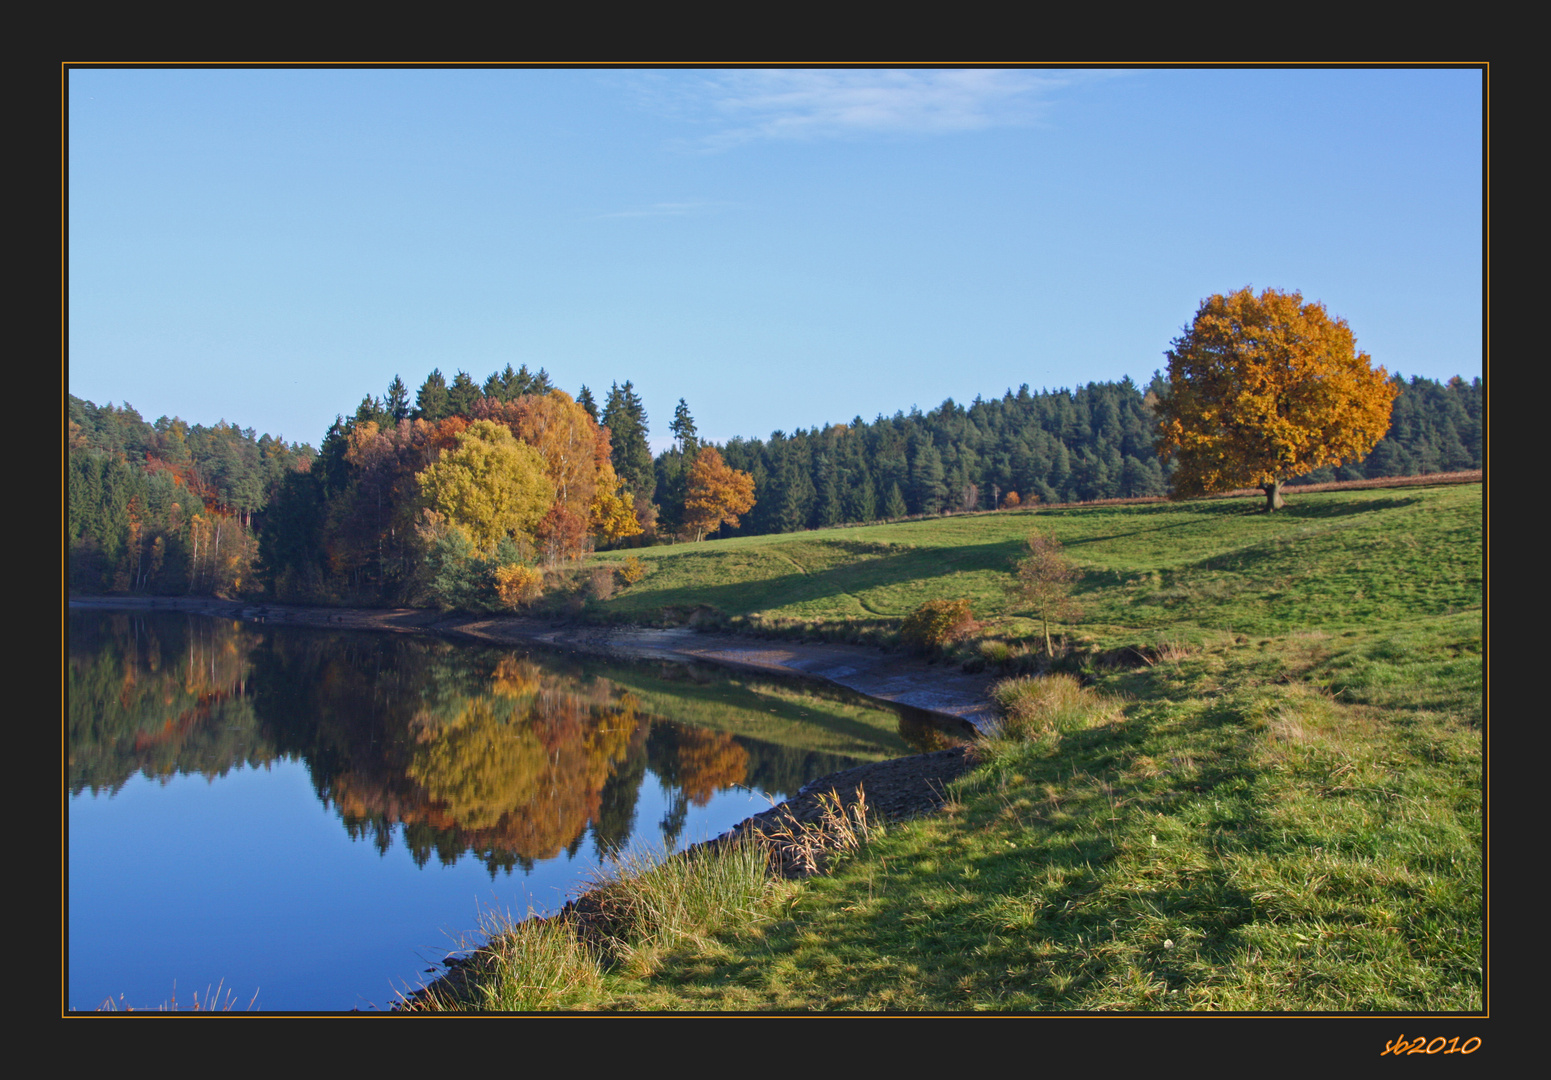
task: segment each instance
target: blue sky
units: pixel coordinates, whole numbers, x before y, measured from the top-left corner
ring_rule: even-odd
[[[145,69],[70,71],[68,107],[69,392],[207,424],[222,419],[317,446],[331,421],[400,374],[413,392],[433,368],[483,378],[507,364],[544,368],[569,393],[588,384],[601,406],[610,383],[631,380],[646,403],[655,448],[666,444],[674,403],[685,397],[703,437],[721,441],[1000,394],[1021,384],[1053,388],[1127,376],[1145,383],[1205,296],[1245,286],[1297,289],[1349,321],[1361,348],[1392,372],[1440,378],[1482,375],[1483,74],[1471,69],[1156,69],[1115,70]]]

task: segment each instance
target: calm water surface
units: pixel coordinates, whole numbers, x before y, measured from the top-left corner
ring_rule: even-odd
[[[68,1007],[189,1005],[219,985],[234,993],[235,1008],[292,1011],[386,1008],[460,941],[476,939],[481,910],[554,912],[608,853],[627,847],[679,848],[719,833],[829,772],[945,744],[930,725],[851,695],[673,665],[616,666],[508,649],[474,648],[427,638],[262,626],[187,614],[72,611],[69,616],[68,733]]]

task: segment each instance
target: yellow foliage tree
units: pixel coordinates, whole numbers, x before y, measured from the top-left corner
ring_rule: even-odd
[[[697,543],[707,533],[716,531],[723,523],[736,527],[740,516],[754,507],[754,481],[751,474],[727,466],[718,450],[709,445],[701,449],[691,466],[685,505],[685,525],[694,532]]]
[[[481,419],[457,437],[457,445],[417,475],[421,491],[431,509],[446,516],[449,522],[464,529],[476,547],[491,552],[504,535],[531,541],[533,531],[554,500],[554,486],[546,474],[545,461],[538,451],[517,439],[506,426]]]
[[[554,490],[554,510],[544,531],[549,534],[546,543],[556,556],[577,557],[583,554],[587,534],[613,539],[642,532],[629,503],[618,495],[621,483],[611,464],[609,429],[600,426],[583,407],[563,391],[552,390],[542,394],[529,394],[507,403],[482,403],[481,415],[508,426],[519,439],[539,452]]]
[[[599,427],[584,408],[563,391],[553,390],[545,394],[521,396],[509,410],[513,417],[510,426],[520,439],[537,450],[543,458],[545,471],[554,486],[554,501],[576,517],[586,518],[594,496],[597,476],[596,458]]]
[[[589,533],[610,540],[640,534],[643,530],[634,511],[632,503],[626,495],[622,494],[623,482],[616,474],[610,462],[606,459],[598,464],[597,482],[589,516]]]
[[[1301,293],[1266,289],[1257,296],[1247,287],[1227,295],[1213,295],[1202,303],[1192,323],[1169,349],[1169,395],[1159,404],[1159,455],[1175,459],[1172,497],[1185,498],[1251,485],[1266,492],[1268,513],[1283,506],[1281,487],[1284,480],[1365,456],[1386,433],[1396,392],[1383,367],[1372,368],[1368,354],[1356,351],[1354,336],[1344,319],[1330,317],[1321,302],[1304,303]]]

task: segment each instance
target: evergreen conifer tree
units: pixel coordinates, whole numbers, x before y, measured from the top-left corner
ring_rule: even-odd
[[[696,437],[696,428],[685,400],[681,397],[675,409],[674,418],[670,425],[670,430],[678,443],[680,451],[692,459],[698,449],[698,441]]]
[[[916,453],[912,475],[912,488],[917,511],[924,514],[935,514],[941,511],[947,499],[948,491],[944,479],[944,469],[940,453],[928,438]]]
[[[432,422],[443,419],[452,414],[446,380],[437,368],[428,376],[417,394],[415,414],[416,418]]]
[[[849,482],[845,492],[845,503],[847,520],[858,522],[873,521],[877,516],[877,502],[871,479],[863,468],[853,473],[848,477]]]
[[[376,423],[380,429],[389,425],[390,415],[382,400],[372,395],[366,395],[358,406],[353,417],[353,422],[358,425],[369,422]]]
[[[448,391],[450,412],[454,415],[471,416],[476,403],[482,396],[478,386],[467,372],[460,370]]]
[[[651,500],[655,490],[655,471],[648,441],[647,417],[641,399],[634,393],[632,383],[628,380],[622,385],[612,383],[600,422],[609,429],[611,437],[611,461],[617,474],[634,494]]]
[[[827,527],[839,524],[844,518],[844,514],[837,471],[827,456],[821,454],[816,466],[819,477],[817,488],[817,505],[815,511],[815,522],[818,527]]]
[[[407,388],[400,377],[396,374],[387,391],[387,396],[384,404],[394,426],[401,421],[409,417],[411,412]]]
[[[518,388],[518,376],[509,362],[503,371],[490,374],[482,388],[485,397],[502,402],[510,402],[520,395]]]

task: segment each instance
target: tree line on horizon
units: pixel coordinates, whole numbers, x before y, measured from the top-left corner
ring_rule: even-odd
[[[69,585],[81,591],[264,594],[278,600],[371,603],[514,601],[537,588],[537,571],[603,547],[770,533],[1020,505],[1165,495],[1172,470],[1156,453],[1157,405],[1169,389],[1160,373],[1145,388],[1128,379],[1034,392],[1027,386],[965,405],[949,400],[934,408],[714,444],[702,441],[683,398],[668,425],[674,444],[654,457],[647,414],[631,381],[611,385],[600,410],[587,386],[571,399],[544,372],[508,367],[478,384],[462,370],[450,381],[434,370],[413,398],[400,377],[331,425],[318,450],[224,423],[209,428],[163,417],[151,425],[129,406],[97,405],[69,396],[67,419]],[[1483,382],[1394,377],[1396,395],[1389,432],[1364,459],[1291,479],[1298,484],[1452,471],[1482,467]],[[520,508],[459,502],[452,481],[436,486],[457,460],[464,488],[480,488],[477,473],[498,458]],[[504,533],[505,546],[474,540],[490,528]]]
[[[311,468],[313,448],[221,421],[209,427],[163,416],[150,424],[130,404],[98,406],[69,394],[66,421],[68,514],[66,528],[69,588],[92,592],[139,592],[157,594],[241,592],[254,586],[253,567],[258,551],[256,532],[286,477]]]
[[[769,439],[732,439],[721,449],[729,465],[754,476],[756,505],[741,525],[724,535],[755,535],[916,516],[1027,505],[1166,495],[1173,467],[1156,455],[1157,404],[1168,391],[1167,380],[1156,374],[1145,389],[1126,379],[1034,393],[1026,384],[997,398],[977,398],[967,406],[948,400],[937,408],[792,432],[773,431]],[[1454,378],[1448,381],[1392,378],[1397,394],[1388,433],[1364,459],[1310,472],[1290,482],[1300,484],[1425,474],[1482,467],[1483,383]],[[674,525],[669,508],[687,456],[678,443],[656,458],[656,489],[670,494],[663,507],[666,525]]]

